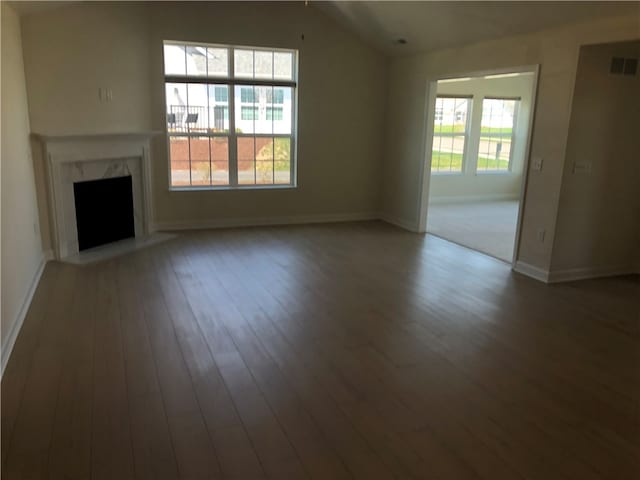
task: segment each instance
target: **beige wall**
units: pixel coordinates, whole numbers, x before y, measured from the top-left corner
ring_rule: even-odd
[[[640,41],[582,47],[576,78],[567,146],[553,254],[552,271],[583,269],[600,272],[633,270],[634,258],[640,246],[638,234],[640,224],[640,131],[638,115],[640,111],[640,76],[610,75],[609,70],[612,56],[640,58]]]
[[[562,176],[579,46],[583,44],[636,39],[640,30],[640,19],[636,16],[619,18],[611,18],[538,33],[484,42],[470,46],[403,58],[394,59],[390,67],[387,140],[384,162],[384,183],[382,208],[386,217],[403,224],[417,226],[421,193],[421,174],[424,158],[425,107],[428,79],[442,76],[536,64],[541,65],[538,88],[537,107],[533,126],[532,155],[542,157],[544,162],[542,172],[531,172],[528,177],[519,260],[542,270],[549,270]],[[542,228],[546,230],[545,242],[538,242],[536,232]]]
[[[148,18],[144,7],[133,5],[112,5],[92,2],[90,5],[62,8],[24,17],[22,21],[24,54],[32,132],[52,135],[150,130],[150,120]],[[99,102],[98,90],[101,86],[111,88],[114,94],[112,102]]]
[[[473,95],[473,105],[471,111],[472,123],[478,127],[471,130],[467,152],[467,160],[461,174],[433,174],[430,179],[429,188],[430,201],[446,202],[453,199],[457,200],[467,198],[477,199],[482,198],[518,198],[521,188],[530,112],[534,74],[529,73],[515,77],[489,78],[478,77],[463,81],[449,82],[438,82],[436,94],[453,95]],[[480,132],[479,125],[482,115],[482,101],[484,97],[501,97],[520,97],[513,148],[511,170],[507,172],[491,173],[476,173],[476,164],[471,157],[477,157],[477,144]]]
[[[43,255],[40,238],[33,169],[29,143],[30,133],[19,18],[8,4],[1,2],[1,130],[1,227],[2,317],[1,321],[2,361],[6,361],[6,356],[18,317],[43,261]]]
[[[162,54],[163,39],[296,48],[300,51],[299,89],[298,188],[245,191],[215,191],[169,192],[168,187],[168,168],[166,138],[160,134],[153,143],[153,183],[155,220],[161,225],[204,225],[231,220],[373,214],[379,209],[382,136],[386,95],[386,60],[353,35],[344,31],[321,12],[300,2],[217,3],[211,2],[172,3],[160,2],[138,6],[87,4],[25,17],[23,22],[26,68],[33,130],[42,133],[80,133],[137,130],[165,130]],[[98,102],[98,87],[112,87],[114,100],[110,105]]]

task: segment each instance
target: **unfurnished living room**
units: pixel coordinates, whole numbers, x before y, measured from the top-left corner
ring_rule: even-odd
[[[395,1],[184,2],[2,1],[1,6],[1,479],[225,479],[638,480],[640,476],[640,2],[409,2]]]

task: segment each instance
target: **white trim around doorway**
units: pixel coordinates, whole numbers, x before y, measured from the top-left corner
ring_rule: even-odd
[[[419,233],[426,233],[429,197],[429,187],[431,176],[431,162],[436,98],[438,81],[458,78],[477,77],[514,73],[532,73],[534,76],[531,95],[531,107],[529,115],[529,122],[524,157],[523,173],[521,183],[513,258],[511,264],[514,269],[518,258],[528,175],[529,171],[533,124],[535,116],[540,66],[539,64],[522,66],[508,67],[483,71],[465,72],[428,77],[426,83],[427,90],[424,114],[426,128],[424,129],[422,150],[425,156],[421,163],[420,182],[420,192],[417,224]]]

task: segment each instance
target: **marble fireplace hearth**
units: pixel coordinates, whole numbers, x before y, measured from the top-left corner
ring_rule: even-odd
[[[137,248],[158,242],[172,236],[152,233],[152,220],[150,174],[150,139],[156,132],[144,132],[140,133],[126,133],[87,135],[63,135],[57,136],[35,135],[42,144],[46,167],[46,175],[48,190],[48,202],[53,252],[54,259],[76,263],[84,263],[119,254]],[[79,247],[74,194],[74,183],[102,179],[121,177],[131,176],[135,237],[104,245],[88,250],[79,251]]]

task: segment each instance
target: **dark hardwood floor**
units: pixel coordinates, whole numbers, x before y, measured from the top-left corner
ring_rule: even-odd
[[[51,262],[46,268],[2,381],[2,479],[312,479],[580,480],[640,478],[640,282],[633,276],[548,286],[511,272],[507,264],[430,236],[414,235],[376,221],[346,224],[221,230],[183,234],[175,240],[85,268]]]

